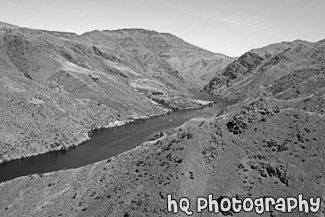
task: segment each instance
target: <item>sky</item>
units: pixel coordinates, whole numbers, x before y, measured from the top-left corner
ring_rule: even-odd
[[[94,30],[109,30],[127,28],[140,28],[171,33],[190,43],[211,51],[231,56],[239,56],[252,49],[262,47],[274,43],[299,39],[313,42],[325,39],[325,0],[192,0],[27,0],[0,0],[0,21],[28,28],[75,32],[79,34]]]

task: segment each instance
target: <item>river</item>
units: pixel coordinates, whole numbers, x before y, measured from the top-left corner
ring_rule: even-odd
[[[194,93],[197,99],[214,101],[216,103],[202,109],[173,112],[169,115],[151,118],[147,119],[145,123],[137,124],[130,124],[98,131],[92,133],[92,140],[66,151],[55,151],[19,160],[10,161],[2,164],[0,164],[0,182],[6,181],[18,177],[32,174],[36,174],[81,167],[93,163],[110,158],[131,149],[137,144],[144,141],[154,134],[163,131],[176,127],[193,118],[202,117],[209,117],[215,115],[228,105],[234,104],[234,102],[198,93]]]

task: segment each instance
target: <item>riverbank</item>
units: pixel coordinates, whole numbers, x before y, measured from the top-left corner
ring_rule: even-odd
[[[145,214],[149,216],[156,216],[158,209],[159,214],[164,215],[166,195],[171,193],[176,197],[188,197],[190,201],[194,201],[203,191],[216,192],[215,199],[226,197],[260,197],[266,195],[276,198],[302,194],[321,198],[324,187],[322,183],[324,161],[321,154],[324,149],[322,142],[324,138],[324,122],[320,121],[319,114],[307,112],[299,108],[286,108],[280,101],[269,99],[267,104],[260,101],[242,106],[224,116],[193,119],[178,127],[156,137],[152,137],[141,144],[136,148],[113,157],[76,169],[68,169],[50,173],[26,176],[9,181],[0,183],[0,195],[2,195],[0,206],[1,213],[6,216],[28,215],[33,216],[57,216],[61,215],[74,216],[129,216]],[[310,133],[305,133],[306,129],[310,129]],[[88,152],[93,156],[97,153]],[[272,109],[279,106],[278,110]],[[126,134],[133,133],[129,130]],[[90,151],[96,148],[90,147]]]
[[[141,116],[142,119],[136,119],[133,115],[133,120],[129,120],[124,122],[112,122],[109,126],[93,128],[87,135],[88,140],[85,144],[72,147],[67,150],[52,151],[37,155],[32,157],[11,161],[4,164],[0,164],[0,181],[6,181],[14,178],[31,174],[41,174],[54,171],[80,167],[116,156],[129,150],[134,148],[135,145],[152,138],[153,135],[179,126],[191,119],[196,118],[207,118],[213,116],[221,111],[225,107],[233,103],[221,100],[211,105],[207,105],[201,106],[201,109],[193,109],[171,112],[166,115],[155,115],[155,117]],[[121,125],[118,127],[112,126],[114,124]]]
[[[146,119],[163,115],[167,115],[170,111],[171,110],[166,110],[162,113],[153,114],[149,114],[146,116],[141,116],[141,115],[125,120],[116,120],[111,122],[110,121],[108,125],[102,126],[104,125],[98,125],[92,128],[84,128],[83,131],[84,133],[80,135],[78,140],[75,143],[71,144],[59,145],[52,148],[49,147],[48,149],[44,150],[45,149],[36,150],[32,153],[26,153],[22,155],[13,156],[12,154],[10,158],[8,158],[0,159],[0,164],[7,163],[11,161],[23,159],[31,157],[34,157],[43,154],[51,152],[62,151],[67,151],[71,149],[84,144],[90,141],[91,141],[91,136],[95,131],[122,126],[128,124],[130,124],[134,122],[138,119]]]
[[[35,147],[33,152],[29,152],[21,153],[15,155],[11,154],[10,156],[6,157],[6,155],[2,156],[3,159],[0,159],[0,164],[2,164],[17,160],[20,160],[41,155],[46,153],[55,152],[66,151],[84,144],[92,140],[92,134],[97,131],[112,128],[119,127],[124,125],[137,123],[141,122],[150,118],[162,116],[170,114],[172,112],[202,109],[211,104],[211,102],[202,100],[194,99],[186,99],[193,102],[197,106],[188,106],[184,109],[180,110],[173,110],[157,103],[152,102],[158,107],[160,112],[151,114],[143,115],[134,115],[130,117],[125,120],[116,120],[112,121],[105,125],[98,125],[88,128],[84,128],[80,130],[83,133],[80,133],[77,140],[72,143],[65,143],[47,147],[46,148],[42,147]]]
[[[206,92],[202,91],[203,90],[198,90],[197,93],[199,93],[203,95],[205,95],[209,97],[214,97],[225,100],[230,101],[236,102],[240,101],[240,98],[236,98],[226,97],[222,95],[211,95]]]

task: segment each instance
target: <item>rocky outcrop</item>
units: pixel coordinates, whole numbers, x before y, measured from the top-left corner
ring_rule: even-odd
[[[295,74],[306,74],[305,77],[312,70],[320,70],[324,67],[325,51],[325,45],[322,41],[314,43],[297,40],[293,42],[285,42],[268,46],[263,48],[251,50],[230,64],[220,72],[217,72],[216,76],[204,88],[205,91],[211,94],[218,95],[228,98],[237,99],[244,99],[248,97],[255,97],[266,91],[265,90],[271,85],[276,85],[281,79],[283,77]]]

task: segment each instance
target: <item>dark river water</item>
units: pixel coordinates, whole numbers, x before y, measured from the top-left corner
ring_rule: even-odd
[[[176,127],[193,118],[202,117],[209,117],[215,115],[228,105],[234,104],[234,102],[229,101],[206,95],[198,93],[194,93],[197,99],[208,100],[216,102],[212,106],[197,110],[193,110],[173,112],[169,115],[157,117],[147,119],[145,123],[137,124],[130,124],[98,131],[92,132],[92,140],[67,151],[55,151],[19,160],[10,161],[6,163],[0,164],[0,182],[31,174],[43,173],[79,167],[110,158],[133,148],[136,144],[144,141],[154,134],[172,128]]]

